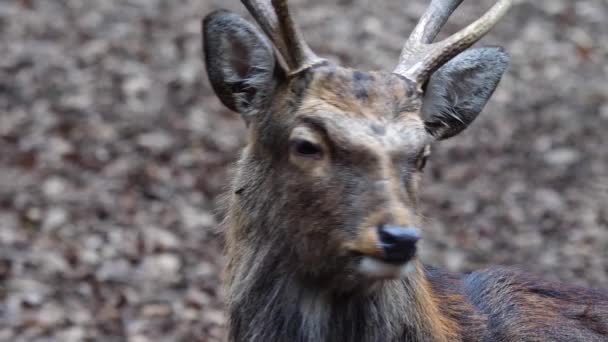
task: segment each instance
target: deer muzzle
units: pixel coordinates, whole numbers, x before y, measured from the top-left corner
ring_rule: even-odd
[[[379,243],[383,256],[382,261],[394,264],[402,264],[407,262],[415,256],[417,247],[417,243],[420,238],[420,233],[417,228],[409,227],[404,227],[389,225],[383,225],[378,228],[378,237]]]

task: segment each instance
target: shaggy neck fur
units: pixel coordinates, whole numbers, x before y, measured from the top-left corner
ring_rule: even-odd
[[[236,341],[368,341],[457,341],[459,335],[456,324],[441,314],[437,301],[427,283],[422,266],[418,265],[416,274],[412,274],[408,279],[383,281],[366,293],[348,294],[337,294],[300,282],[292,267],[282,264],[280,256],[270,248],[254,250],[238,246],[238,254],[232,253],[227,268],[226,286],[229,312],[229,341]]]

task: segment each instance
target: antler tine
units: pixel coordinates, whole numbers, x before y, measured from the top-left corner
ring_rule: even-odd
[[[431,43],[447,20],[449,16],[463,0],[434,0],[423,16],[405,45],[394,73],[399,74],[415,82],[420,86],[424,84],[431,74],[448,61],[475,43],[494,27],[512,5],[513,0],[500,0],[480,18],[462,30],[442,41],[435,43]]]
[[[425,50],[433,41],[450,16],[462,2],[462,0],[432,0],[425,12],[419,20],[416,26],[410,35],[402,50],[399,63],[395,73],[400,73],[419,61]]]
[[[260,26],[272,41],[289,69],[289,75],[296,74],[322,61],[310,48],[303,38],[301,33],[295,24],[290,14],[286,0],[242,0],[242,2]]]
[[[421,18],[408,39],[410,41],[421,44],[431,44],[441,29],[445,24],[451,15],[462,2],[464,0],[433,0]]]

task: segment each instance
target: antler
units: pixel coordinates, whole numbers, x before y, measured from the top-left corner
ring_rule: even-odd
[[[242,0],[242,2],[254,18],[272,41],[289,69],[289,74],[295,74],[325,60],[318,57],[310,48],[304,40],[302,35],[290,15],[286,0]]]
[[[440,42],[432,43],[435,38],[449,17],[463,0],[433,0],[405,44],[400,57],[399,63],[393,72],[401,75],[415,82],[420,86],[424,84],[431,74],[448,61],[481,39],[504,15],[512,4],[512,0],[500,0],[480,18],[462,30]]]

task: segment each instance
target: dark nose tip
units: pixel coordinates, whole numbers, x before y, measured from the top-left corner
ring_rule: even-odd
[[[404,227],[387,225],[383,225],[378,228],[379,242],[385,256],[384,260],[393,263],[404,263],[413,258],[416,253],[416,244],[419,239],[420,241],[420,234],[418,229],[411,227]]]

